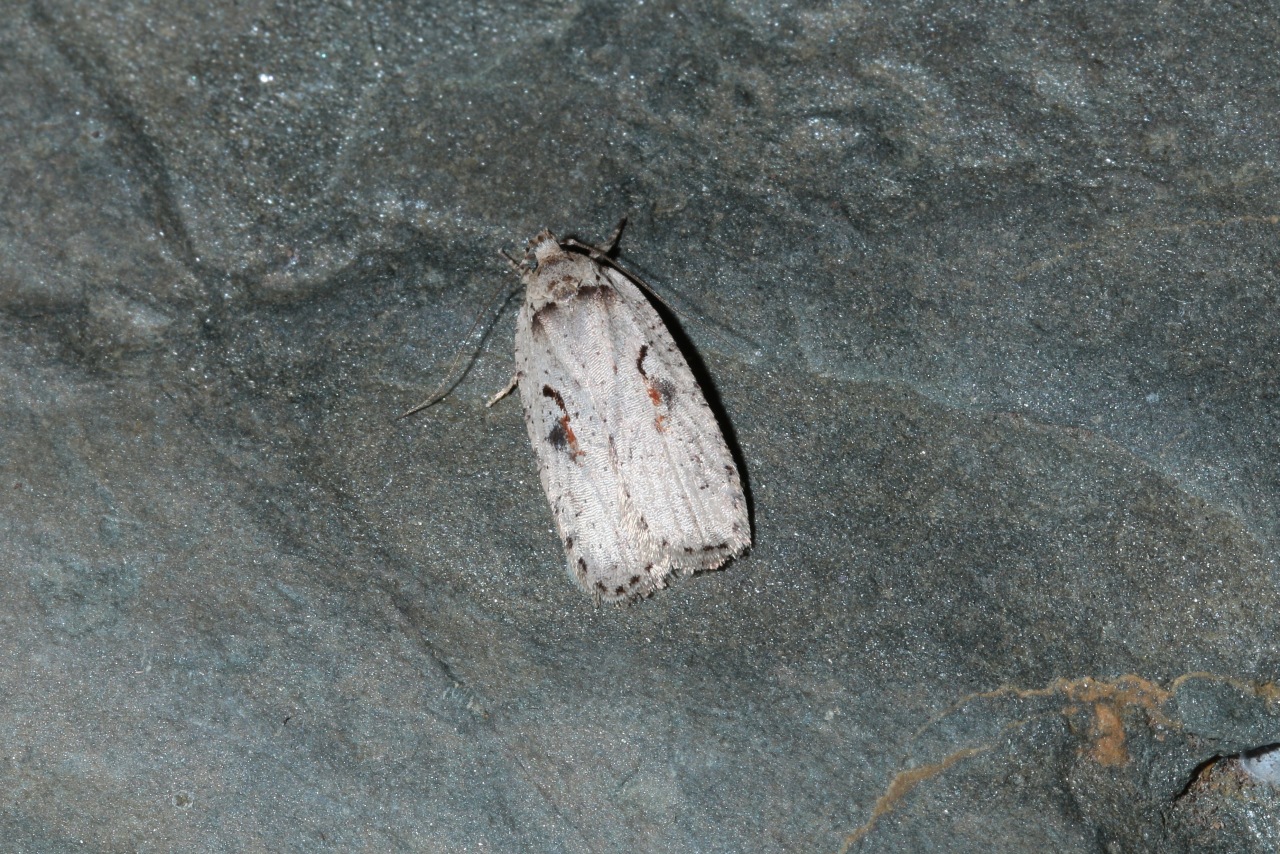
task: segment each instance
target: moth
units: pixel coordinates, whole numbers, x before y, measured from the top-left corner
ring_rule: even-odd
[[[543,489],[551,506],[573,579],[599,602],[624,602],[641,598],[665,587],[673,576],[714,569],[746,551],[752,542],[747,506],[737,467],[699,385],[665,325],[632,276],[610,257],[625,224],[625,218],[603,248],[561,239],[544,230],[529,240],[522,264],[507,256],[526,289],[515,333],[515,377],[489,402],[490,406],[518,387]]]

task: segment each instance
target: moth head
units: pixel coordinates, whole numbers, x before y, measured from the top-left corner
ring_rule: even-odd
[[[544,230],[529,240],[524,259],[535,268],[544,264],[563,251],[557,238],[548,230]]]

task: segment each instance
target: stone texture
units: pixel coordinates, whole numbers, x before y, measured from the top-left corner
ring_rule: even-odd
[[[1240,770],[1237,753],[1278,742],[1280,475],[1279,17],[1268,6],[675,4],[223,3],[186,7],[50,0],[19,6],[0,27],[0,521],[0,835],[17,851],[1165,851],[1263,852],[1280,850],[1280,792]],[[492,318],[509,273],[494,251],[517,249],[540,227],[597,240],[628,213],[622,256],[674,305],[740,452],[753,503],[756,546],[747,557],[628,609],[596,608],[566,578],[517,405],[482,406],[511,372],[511,305]],[[460,348],[470,367],[447,400],[410,421],[394,417],[445,378]]]

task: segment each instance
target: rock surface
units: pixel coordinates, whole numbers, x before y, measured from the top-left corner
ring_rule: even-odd
[[[94,851],[1278,851],[1280,788],[1242,769],[1236,754],[1280,742],[1280,566],[1280,60],[1274,7],[1089,5],[562,4],[219,2],[191,7],[39,0],[0,20],[0,476],[0,836],[19,852]],[[541,227],[598,241],[624,213],[632,218],[621,253],[676,309],[740,452],[753,506],[756,548],[746,557],[626,609],[596,607],[568,580],[516,403],[482,406],[511,373],[511,303],[494,318],[494,289],[513,282],[494,250],[516,250]],[[442,380],[459,349],[473,362],[448,399],[412,420],[394,418]]]

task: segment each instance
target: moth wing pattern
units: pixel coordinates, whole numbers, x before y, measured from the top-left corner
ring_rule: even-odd
[[[537,268],[525,274],[526,298],[517,323],[516,346],[517,376],[530,439],[538,457],[540,477],[564,544],[570,573],[581,586],[601,601],[624,601],[642,597],[665,586],[670,576],[718,567],[750,546],[750,528],[739,474],[715,418],[685,360],[655,309],[628,276],[583,254],[545,245],[552,237],[544,231]]]
[[[615,431],[619,466],[633,502],[644,511],[643,517],[665,563],[682,572],[716,568],[743,551],[751,543],[746,505],[738,472],[715,417],[685,359],[659,315],[633,282],[612,268],[603,269],[630,310],[614,315],[635,328],[636,335],[625,329],[616,340],[632,342],[620,364],[617,381],[622,388],[616,398],[626,411]]]

